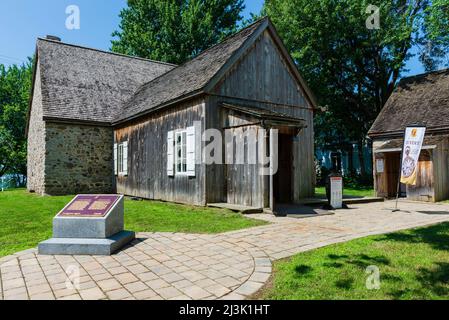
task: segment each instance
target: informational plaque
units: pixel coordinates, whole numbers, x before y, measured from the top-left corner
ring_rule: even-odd
[[[119,200],[120,196],[114,195],[78,195],[57,215],[60,217],[104,217],[110,210],[118,200]]]
[[[110,255],[117,251],[135,238],[135,232],[124,230],[124,196],[107,194],[91,195],[84,194],[78,195],[67,204],[53,219],[53,237],[38,244],[38,253],[45,255]]]
[[[384,159],[380,158],[381,159],[376,159],[376,173],[383,173],[384,171]]]
[[[341,177],[330,177],[330,205],[335,209],[341,209],[343,206],[343,178]]]

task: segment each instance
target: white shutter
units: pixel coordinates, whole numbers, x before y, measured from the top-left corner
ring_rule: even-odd
[[[118,147],[117,143],[114,143],[114,148],[113,152],[114,160],[114,174],[117,175],[118,173],[118,157],[117,153],[118,151]]]
[[[124,142],[123,143],[123,170],[122,174],[124,175],[128,175],[128,142],[126,141]]]
[[[193,126],[187,128],[186,141],[186,146],[187,152],[186,150],[187,174],[189,176],[195,176],[195,127]]]
[[[174,131],[169,131],[167,137],[167,175],[170,176],[174,176],[174,157],[175,153],[174,146]]]

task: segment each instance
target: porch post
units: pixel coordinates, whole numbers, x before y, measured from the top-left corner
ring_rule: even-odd
[[[269,147],[270,167],[269,185],[270,183],[269,191],[269,202],[271,211],[274,213],[274,166],[275,158],[274,160],[275,155],[274,130],[273,128],[270,128],[269,135]]]

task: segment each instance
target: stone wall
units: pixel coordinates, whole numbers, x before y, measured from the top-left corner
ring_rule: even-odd
[[[69,124],[46,122],[46,133],[45,137],[46,145],[45,168],[45,194],[53,195],[87,193],[113,193],[115,189],[115,181],[113,169],[113,132],[111,127],[99,127],[73,124]]]
[[[34,92],[30,114],[30,119],[28,129],[27,160],[27,189],[31,192],[44,193],[44,185],[45,147],[45,123],[43,120],[43,110],[41,88],[41,81],[39,64],[37,64]]]
[[[84,193],[111,193],[115,191],[115,180],[113,169],[113,130],[109,127],[100,127],[72,124],[67,124],[47,122],[43,121],[43,108],[40,71],[39,64],[37,64],[35,83],[28,130],[27,161],[27,189],[31,192],[53,195]]]

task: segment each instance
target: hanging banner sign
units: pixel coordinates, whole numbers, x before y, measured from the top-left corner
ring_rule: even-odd
[[[421,150],[426,129],[425,127],[407,127],[405,132],[403,150],[402,154],[402,158],[401,177],[400,182],[409,185],[416,185],[418,163],[420,152]]]

